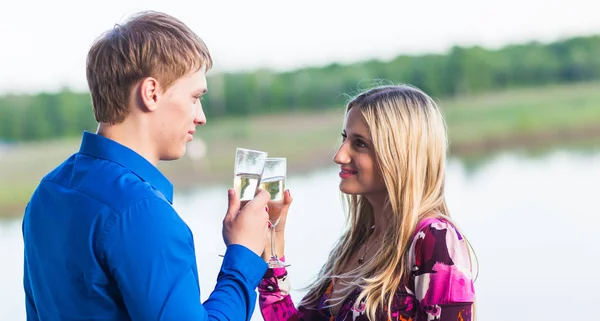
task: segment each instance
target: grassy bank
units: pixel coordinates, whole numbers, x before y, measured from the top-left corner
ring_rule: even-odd
[[[558,144],[595,143],[600,141],[600,82],[506,91],[439,101],[446,116],[451,142],[451,155],[459,157],[480,157],[503,149],[522,148],[532,149],[551,148]],[[266,150],[271,156],[287,156],[290,173],[296,173],[331,164],[331,160],[339,141],[343,111],[342,107],[317,114],[289,114],[213,120],[209,119],[207,126],[198,129],[197,136],[206,142],[208,157],[195,161],[188,157],[175,162],[161,163],[159,166],[180,190],[202,183],[229,182],[232,176],[233,154],[236,146]],[[20,216],[31,193],[42,176],[66,157],[78,149],[79,137],[57,141],[22,144],[0,155],[0,217]]]

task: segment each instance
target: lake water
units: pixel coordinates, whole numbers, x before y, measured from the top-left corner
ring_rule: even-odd
[[[449,161],[447,184],[447,198],[451,213],[472,243],[479,260],[479,275],[475,284],[479,321],[522,320],[593,320],[598,313],[595,306],[599,298],[600,274],[597,270],[600,263],[600,207],[597,202],[600,198],[600,152],[556,151],[542,156],[532,157],[511,153],[499,155],[483,163],[468,166],[459,160]],[[336,167],[329,167],[300,176],[289,177],[287,183],[295,200],[289,213],[286,253],[293,290],[293,300],[297,303],[305,292],[300,289],[307,285],[323,263],[330,248],[342,230],[344,219],[337,186],[339,180]],[[183,194],[176,195],[175,206],[194,232],[197,250],[202,297],[206,299],[214,286],[224,247],[221,237],[221,223],[226,207],[226,185],[202,188]],[[0,320],[25,320],[24,297],[21,284],[23,248],[19,221],[3,221],[0,225]],[[253,320],[262,320],[256,308]]]

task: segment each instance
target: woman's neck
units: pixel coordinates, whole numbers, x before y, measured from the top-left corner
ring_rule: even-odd
[[[386,205],[387,195],[368,195],[370,196],[365,196],[371,205],[373,210],[374,222],[373,232],[370,236],[378,238],[383,234],[390,222],[388,215],[385,210]]]

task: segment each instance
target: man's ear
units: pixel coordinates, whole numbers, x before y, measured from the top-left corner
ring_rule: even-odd
[[[155,111],[158,107],[158,102],[161,93],[158,81],[152,77],[146,77],[141,81],[139,88],[139,92],[143,107],[145,107],[147,111]]]

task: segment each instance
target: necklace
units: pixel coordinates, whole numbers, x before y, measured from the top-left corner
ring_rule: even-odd
[[[365,260],[364,259],[368,251],[371,247],[369,246],[365,246],[364,250],[361,257],[359,257],[358,261],[357,261],[359,265],[361,265],[363,264]],[[377,242],[373,244],[373,245],[377,244]]]
[[[364,263],[364,259],[370,247],[371,246],[364,246],[364,249],[362,254],[358,259],[358,264],[361,265]],[[371,226],[371,230],[372,230],[376,227],[375,226],[376,225]],[[376,241],[375,243],[371,245],[374,245],[378,243]]]

